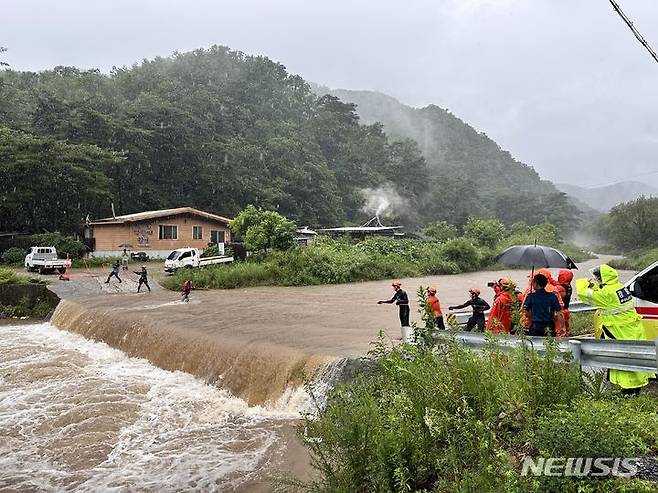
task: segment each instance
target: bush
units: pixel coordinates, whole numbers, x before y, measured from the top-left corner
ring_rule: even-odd
[[[570,324],[570,332],[572,336],[594,333],[594,326],[595,328],[594,319],[594,311],[589,312],[571,313]],[[576,297],[574,292],[573,300]]]
[[[582,397],[567,406],[563,406],[538,420],[537,429],[535,436],[535,445],[544,457],[638,457],[658,452],[658,414],[649,412],[642,408],[645,401],[656,404],[655,400],[644,395],[639,400],[622,398],[605,401],[596,401]]]
[[[162,279],[161,283],[165,288],[176,291],[181,290],[184,281],[190,279],[194,288],[203,289],[211,288],[216,289],[235,289],[233,288],[277,284],[273,281],[279,276],[276,269],[271,263],[242,262],[231,265],[221,265],[198,269],[181,269],[171,276]]]
[[[607,394],[594,398],[586,394],[580,371],[559,355],[550,343],[544,358],[529,349],[515,349],[508,353],[492,342],[482,353],[478,354],[450,342],[432,351],[408,345],[387,348],[381,339],[373,352],[376,368],[367,376],[359,376],[354,382],[336,387],[329,392],[326,407],[306,416],[298,431],[310,452],[312,465],[318,473],[317,480],[295,483],[301,490],[321,492],[375,491],[382,492],[420,491],[431,492],[494,491],[550,491],[555,478],[521,477],[520,466],[523,456],[541,454],[575,457],[601,453],[606,457],[631,456],[658,451],[658,419],[655,414],[658,399],[646,395],[634,401],[621,401]],[[554,491],[615,491],[616,481],[599,481],[566,477]],[[642,487],[648,483],[636,482],[635,486]]]
[[[464,227],[464,237],[470,239],[478,245],[490,248],[495,248],[498,243],[503,239],[506,233],[505,225],[497,219],[469,218]]]
[[[457,237],[458,232],[456,227],[450,224],[445,221],[437,221],[425,225],[422,229],[422,233],[427,236],[435,240],[440,242],[444,242]]]
[[[4,268],[0,268],[0,285],[7,284],[25,284],[35,282],[40,282],[39,280],[30,276],[19,274],[10,269]]]
[[[214,243],[209,245],[204,250],[201,256],[202,258],[209,257],[218,256],[220,255],[219,250],[219,248],[217,244]]]
[[[617,269],[627,270],[640,271],[657,261],[658,261],[658,248],[652,248],[633,252],[621,259],[614,259],[609,262],[609,265]]]
[[[441,249],[442,256],[449,262],[453,262],[457,266],[460,271],[471,271],[476,270],[481,267],[480,260],[480,255],[477,248],[468,240],[464,238],[458,238],[456,239],[450,240],[443,245]]]
[[[4,251],[2,255],[2,259],[3,263],[10,265],[22,265],[24,262],[26,254],[25,250],[16,247],[12,247]]]

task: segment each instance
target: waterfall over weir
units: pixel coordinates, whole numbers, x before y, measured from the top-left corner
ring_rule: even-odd
[[[196,331],[191,327],[187,330],[166,326],[166,317],[160,317],[158,322],[142,317],[135,317],[133,312],[123,313],[113,308],[87,307],[75,301],[63,300],[52,315],[51,323],[59,328],[79,334],[91,340],[103,342],[134,357],[140,357],[165,370],[186,372],[216,387],[225,389],[244,400],[250,405],[271,404],[277,403],[277,407],[287,405],[281,400],[287,400],[290,407],[298,410],[302,403],[304,391],[302,385],[305,381],[316,381],[322,386],[322,381],[338,371],[342,361],[329,356],[309,353],[273,343],[225,337],[218,338]],[[194,324],[194,318],[190,318],[190,326]]]
[[[20,491],[96,493],[106,491],[134,491],[160,493],[179,492],[269,491],[268,476],[281,468],[305,468],[305,452],[294,436],[299,413],[270,406],[250,406],[227,391],[206,384],[186,373],[165,371],[142,359],[130,358],[120,351],[46,324],[0,325],[0,491]]]

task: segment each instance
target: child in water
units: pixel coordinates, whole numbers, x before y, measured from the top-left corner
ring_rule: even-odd
[[[192,287],[191,281],[188,279],[183,283],[182,292],[182,300],[180,301],[189,302],[189,297]]]

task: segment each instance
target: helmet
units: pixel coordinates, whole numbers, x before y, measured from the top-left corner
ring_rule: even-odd
[[[400,280],[395,280],[392,282],[392,286],[398,286],[398,288],[402,284]]]
[[[435,287],[428,287],[427,290],[430,294],[436,294],[437,290]]]
[[[509,287],[512,283],[512,282],[509,278],[503,277],[505,278],[500,278],[498,282],[503,287]]]
[[[473,294],[480,295],[481,292],[479,288],[474,287],[469,289],[469,293]]]

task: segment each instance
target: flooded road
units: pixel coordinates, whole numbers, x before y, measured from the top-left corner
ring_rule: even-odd
[[[223,390],[207,385],[185,373],[162,370],[141,359],[132,358],[104,344],[89,341],[80,336],[59,330],[47,323],[35,325],[0,326],[0,491],[158,491],[233,491],[256,479],[258,473],[271,466],[284,434],[298,416],[295,410],[253,407]]]

